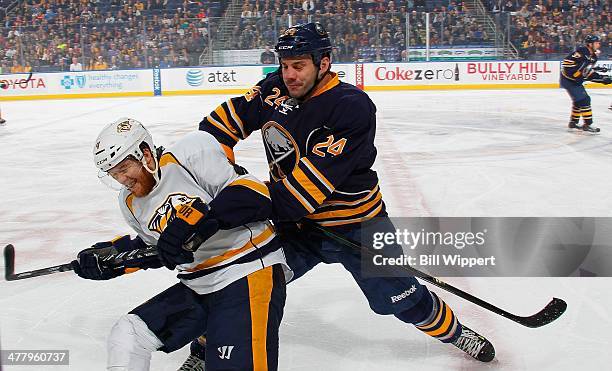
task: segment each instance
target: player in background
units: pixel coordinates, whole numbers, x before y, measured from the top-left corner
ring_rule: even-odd
[[[119,194],[120,209],[126,221],[137,234],[133,240],[127,235],[108,242],[102,242],[80,252],[72,264],[76,273],[83,278],[98,280],[110,279],[135,270],[165,266],[169,269],[177,269],[180,282],[124,315],[116,322],[109,335],[107,366],[109,370],[149,370],[152,351],[170,352],[179,349],[204,332],[208,334],[208,370],[277,370],[278,348],[278,333],[285,301],[285,274],[290,275],[282,250],[271,225],[266,218],[272,208],[269,192],[264,184],[229,162],[219,144],[210,134],[199,131],[186,135],[167,151],[154,146],[150,133],[136,120],[123,118],[106,126],[95,141],[94,160],[104,179],[118,182],[122,188]],[[110,251],[126,252],[156,244],[158,256],[129,261],[120,270],[105,259]],[[194,241],[199,240],[192,249],[183,248]]]
[[[2,118],[2,114],[1,109],[0,107],[0,125],[4,125],[6,122],[6,120]],[[8,85],[4,82],[0,82],[0,89],[7,89],[8,87]]]
[[[584,41],[584,46],[580,46],[562,61],[560,80],[560,84],[568,93],[572,100],[572,110],[570,120],[568,127],[581,129],[585,131],[595,132],[599,132],[599,128],[593,127],[593,123],[590,97],[587,93],[583,85],[583,81],[591,81],[609,85],[612,81],[610,76],[601,75],[596,71],[603,72],[608,70],[604,67],[595,67],[598,57],[601,41],[600,37],[595,35],[588,35]],[[580,116],[583,120],[583,125],[579,126]]]
[[[358,241],[364,225],[378,232],[396,232],[386,212],[376,172],[371,169],[376,157],[374,142],[376,126],[375,106],[366,93],[352,85],[339,81],[337,74],[330,71],[332,46],[328,34],[318,22],[292,26],[281,35],[275,48],[280,62],[280,68],[260,82],[243,96],[232,98],[223,103],[201,121],[200,129],[213,135],[224,147],[229,158],[233,160],[233,147],[256,130],[261,130],[270,172],[269,189],[273,206],[273,220],[282,233],[281,237],[288,261],[297,279],[319,263],[340,263],[353,276],[375,313],[386,315],[392,314],[400,320],[445,343],[451,343],[480,361],[487,362],[494,358],[495,350],[490,342],[460,323],[455,314],[443,300],[412,277],[367,278],[361,274],[361,253],[304,230],[296,231],[295,224],[305,218]],[[400,246],[385,247],[393,254],[402,254]]]
[[[2,118],[1,108],[0,110],[0,125],[4,125],[6,122],[6,120]]]

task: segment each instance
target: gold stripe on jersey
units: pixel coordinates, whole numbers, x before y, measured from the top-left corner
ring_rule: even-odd
[[[223,105],[219,105],[214,111],[219,117],[221,119],[221,123],[231,132],[236,135],[238,135],[238,133],[234,127],[230,124],[226,111]]]
[[[315,177],[331,192],[333,192],[335,188],[334,187],[324,175],[316,169],[316,168],[308,158],[304,157],[300,159],[300,161],[313,175]]]
[[[382,198],[382,195],[379,191],[374,198],[368,202],[359,206],[350,208],[342,208],[334,210],[327,211],[319,213],[314,212],[316,213],[306,216],[310,219],[319,220],[336,218],[353,217],[357,215],[374,209],[377,204],[381,202]]]
[[[242,137],[246,139],[247,135],[244,129],[244,125],[240,117],[237,113],[233,104],[232,100],[231,99],[227,101],[227,103],[228,107],[230,112],[229,112],[231,117],[235,123],[236,123],[242,134]]]
[[[287,178],[282,179],[283,184],[290,192],[302,205],[310,214],[316,210],[288,181]]]
[[[345,206],[352,206],[365,202],[371,198],[372,198],[375,193],[379,191],[379,187],[378,184],[364,197],[353,201],[331,200],[327,200],[321,205],[323,206],[327,206],[331,205],[340,206],[340,205]]]
[[[239,138],[230,131],[222,124],[209,115],[206,118],[207,121],[223,132],[236,142],[238,142]]]
[[[337,226],[358,223],[363,222],[371,219],[376,216],[381,212],[383,204],[382,205],[382,201],[376,208],[366,215],[361,217],[349,219],[324,221],[326,220],[316,220],[317,224],[324,226]]]
[[[326,196],[321,191],[307,176],[300,168],[299,166],[296,166],[292,173],[293,176],[304,190],[315,200],[317,204],[321,204],[325,200]]]
[[[221,147],[223,150],[225,154],[228,159],[233,164],[235,164],[235,156],[232,148],[224,144],[220,143]]]
[[[243,179],[238,179],[229,184],[229,186],[242,186],[260,194],[265,197],[269,199],[271,198],[268,187],[264,183],[249,179]]]
[[[126,201],[126,205],[132,214],[134,214],[133,205],[133,201],[135,196],[131,193],[126,197],[125,203]]]
[[[194,267],[186,270],[189,272],[194,272],[199,270],[213,267],[234,257],[240,254],[248,252],[252,249],[263,246],[272,240],[275,235],[273,229],[268,225],[264,231],[239,248],[228,250],[224,254],[212,257]]]
[[[171,163],[173,163],[177,165],[181,165],[180,164],[176,158],[171,153],[167,152],[162,155],[159,161],[159,166],[162,167],[163,167]]]

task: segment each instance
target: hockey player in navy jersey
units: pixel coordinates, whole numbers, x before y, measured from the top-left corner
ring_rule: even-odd
[[[598,54],[601,44],[601,39],[595,35],[588,35],[584,41],[584,45],[579,47],[564,59],[562,63],[560,78],[560,85],[567,91],[571,98],[572,102],[572,110],[570,120],[568,127],[581,129],[585,131],[596,132],[600,132],[599,128],[593,127],[593,123],[590,97],[587,93],[583,85],[583,81],[592,81],[608,85],[612,82],[612,78],[598,73],[608,71],[603,67],[596,67],[595,65],[598,59]],[[583,120],[583,126],[579,125],[580,116]]]
[[[72,265],[78,275],[86,279],[106,280],[140,269],[165,267],[178,270],[180,282],[124,315],[116,322],[108,338],[107,370],[149,370],[152,351],[170,352],[179,349],[204,332],[208,334],[208,371],[278,370],[278,333],[285,301],[285,280],[291,275],[277,237],[267,218],[271,208],[269,191],[265,185],[242,169],[230,163],[220,145],[210,134],[199,131],[186,135],[168,150],[156,149],[148,131],[136,120],[124,118],[107,125],[97,138],[94,149],[94,160],[103,178],[118,182],[122,188],[119,194],[120,209],[126,221],[138,235],[132,240],[129,235],[110,241],[99,243],[80,252]],[[149,245],[157,246],[158,254],[146,258],[130,260],[119,266],[104,258],[113,252],[128,252]]]
[[[244,95],[224,102],[200,122],[200,129],[213,135],[224,147],[229,158],[233,159],[233,147],[256,130],[261,131],[269,167],[270,181],[268,185],[273,205],[271,218],[280,229],[287,260],[298,278],[320,263],[340,263],[353,276],[375,313],[394,316],[442,342],[451,343],[477,359],[487,362],[494,358],[494,348],[490,342],[461,324],[452,310],[443,300],[412,277],[368,278],[361,274],[361,253],[301,229],[296,234],[295,223],[305,219],[330,228],[354,240],[359,240],[364,225],[382,232],[396,231],[386,213],[376,172],[372,169],[376,156],[374,141],[376,126],[376,107],[366,93],[352,85],[339,81],[337,74],[330,71],[332,46],[326,30],[318,22],[289,27],[280,37],[275,48],[280,61],[279,71],[270,74]]]

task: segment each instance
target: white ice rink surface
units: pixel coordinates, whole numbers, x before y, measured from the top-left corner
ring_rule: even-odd
[[[606,110],[612,100],[611,90],[591,90],[595,125],[603,128],[600,136],[566,131],[570,101],[563,90],[531,90],[527,91],[401,92],[370,93],[378,107],[377,164],[383,192],[391,216],[612,216],[612,112]],[[340,266],[320,266],[288,287],[288,297],[280,337],[280,370],[387,371],[412,370],[610,370],[612,342],[612,278],[449,278],[448,282],[522,316],[534,313],[556,295],[569,303],[567,312],[556,322],[536,330],[523,327],[440,290],[435,290],[452,306],[462,322],[487,336],[497,348],[497,359],[489,365],[479,364],[451,346],[440,343],[391,317],[374,315],[351,277]],[[98,182],[91,154],[94,139],[103,125],[123,115],[139,119],[152,131],[156,144],[168,145],[196,127],[201,117],[226,98],[217,96],[5,102],[0,105],[9,125],[0,128],[0,245],[15,244],[18,272],[68,262],[84,247],[130,232],[119,214],[115,193]],[[105,337],[118,317],[176,282],[173,273],[159,268],[102,282],[82,280],[70,272],[0,284],[0,332],[2,349],[70,349],[70,366],[37,367],[15,366],[4,370],[103,370],[105,363]],[[237,161],[261,178],[266,178],[265,157],[258,132],[237,147]],[[189,353],[187,347],[172,354],[155,353],[151,370],[176,370]]]

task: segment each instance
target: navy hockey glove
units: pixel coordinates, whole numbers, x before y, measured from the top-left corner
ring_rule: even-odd
[[[598,72],[602,72],[604,73],[609,71],[609,69],[607,67],[603,66],[595,66],[591,69]]]
[[[612,76],[598,76],[598,77],[591,79],[592,82],[601,83],[607,85],[612,83]]]
[[[194,261],[194,257],[193,252],[199,248],[200,244],[207,240],[219,230],[219,226],[217,220],[210,215],[210,210],[209,206],[198,198],[194,200],[191,204],[182,204],[177,208],[176,215],[168,224],[161,234],[157,244],[158,255],[163,265],[172,271],[180,264],[190,263]]]
[[[117,254],[147,247],[145,243],[138,237],[131,241],[129,234],[110,241],[98,242],[91,247],[83,250],[77,255],[77,260],[72,261],[71,264],[76,274],[85,279],[98,280],[108,280],[139,269],[158,268],[162,266],[157,256],[149,256],[135,259],[118,261],[110,257],[117,255]]]

